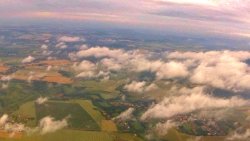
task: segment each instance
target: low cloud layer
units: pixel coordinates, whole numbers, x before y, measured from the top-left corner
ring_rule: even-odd
[[[160,102],[150,107],[141,117],[142,120],[155,119],[153,118],[160,119],[165,119],[179,114],[183,114],[191,112],[197,110],[206,109],[221,108],[234,107],[241,106],[249,104],[249,101],[236,97],[234,97],[227,99],[222,98],[214,97],[204,92],[203,87],[199,87],[188,90],[182,89],[177,92],[181,95],[177,96],[167,97],[165,98]]]
[[[180,61],[184,64],[188,66],[190,71],[192,75],[190,75],[189,80],[193,83],[208,85],[218,88],[236,91],[242,91],[250,89],[249,82],[250,84],[250,67],[245,61],[250,58],[250,52],[244,51],[210,51],[208,52],[174,52],[167,55],[168,59],[175,59]]]
[[[78,64],[74,64],[73,67],[77,72],[79,72],[76,77],[87,78],[91,78],[96,77],[97,74],[96,73],[97,69],[96,64],[93,63],[89,61],[85,60],[83,61]]]
[[[39,125],[39,129],[41,134],[44,134],[54,132],[63,128],[64,128],[68,126],[67,120],[66,118],[61,120],[56,120],[52,117],[48,116],[49,117],[44,117],[44,118],[40,120]]]
[[[48,98],[46,97],[39,97],[35,102],[40,105],[43,104],[48,101]]]
[[[194,84],[205,85],[213,87],[232,91],[237,92],[246,91],[250,89],[249,82],[250,84],[250,68],[246,61],[250,58],[250,52],[246,51],[218,51],[196,52],[166,52],[165,54],[165,58],[159,57],[157,58],[154,52],[141,51],[137,50],[131,50],[127,51],[120,49],[110,49],[106,47],[94,47],[81,50],[75,54],[71,55],[81,60],[82,58],[93,57],[97,58],[99,60],[98,64],[104,68],[109,71],[116,71],[124,69],[128,71],[139,72],[147,71],[151,72],[155,74],[157,80],[170,79],[184,79]],[[158,54],[160,56],[164,53]]]
[[[117,120],[126,121],[132,119],[133,117],[133,112],[136,110],[133,108],[128,108],[127,110],[121,113],[121,114],[114,118],[112,119]]]
[[[140,93],[146,92],[154,90],[158,88],[156,84],[153,83],[149,85],[147,85],[145,81],[140,82],[134,81],[133,81],[130,83],[125,85],[124,88],[126,90],[129,92]]]
[[[59,40],[57,41],[62,42],[77,42],[81,41],[81,38],[76,36],[63,36],[57,39]]]
[[[24,124],[20,123],[14,123],[14,122],[10,120],[9,116],[6,114],[4,114],[0,119],[0,128],[1,128],[5,131],[7,131],[11,135],[16,133],[17,132],[25,132],[29,134],[31,134],[38,133],[43,135],[49,133],[55,132],[68,126],[68,122],[67,121],[68,117],[65,118],[61,120],[56,120],[52,117],[48,116],[43,118],[39,121],[39,125],[38,126],[33,128],[29,127],[26,127]]]
[[[163,123],[160,123],[156,124],[155,128],[155,132],[160,136],[163,136],[167,134],[169,130],[170,129],[177,126],[177,123],[174,122],[170,120],[167,121]]]
[[[35,58],[31,56],[29,56],[25,58],[22,60],[22,63],[29,63],[35,60]]]

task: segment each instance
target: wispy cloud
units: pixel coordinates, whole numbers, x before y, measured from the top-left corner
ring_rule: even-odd
[[[171,27],[171,29],[178,29],[184,32],[190,30],[190,31],[216,33],[227,31],[227,33],[239,33],[232,35],[236,36],[244,34],[249,34],[250,30],[249,26],[250,22],[250,1],[244,0],[136,0],[138,1],[130,0],[123,0],[119,1],[115,0],[74,0],[70,1],[64,0],[55,0],[51,1],[47,0],[39,1],[41,0],[2,0],[0,3],[0,12],[1,18],[13,18],[18,17],[34,19],[36,18],[51,19],[78,20],[101,22],[138,25],[148,26],[156,28],[166,28]]]

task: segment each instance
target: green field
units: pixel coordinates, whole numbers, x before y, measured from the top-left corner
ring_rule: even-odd
[[[12,114],[17,116],[21,115],[23,117],[27,117],[35,119],[27,122],[29,123],[26,123],[27,126],[36,126],[37,121],[36,120],[36,114],[35,105],[34,101],[30,101],[20,106],[19,110],[18,110],[14,113]]]
[[[100,125],[102,120],[106,119],[105,118],[101,113],[101,112],[98,111],[97,107],[94,106],[90,100],[71,100],[81,105],[82,108],[87,112],[88,112],[89,115]]]
[[[2,139],[5,141],[143,141],[143,140],[133,134],[125,133],[110,133],[94,131],[84,131],[74,130],[70,130],[64,129],[66,130],[61,130],[57,132],[52,133],[43,135],[44,136],[38,135],[36,135],[26,136],[21,139]]]
[[[80,81],[78,85],[82,86],[84,87],[86,91],[93,93],[99,93],[102,98],[104,99],[108,99],[117,98],[115,97],[119,96],[120,92],[117,90],[115,89],[121,84],[125,82],[121,81],[110,80],[106,81],[101,81],[89,80],[87,81]]]
[[[167,135],[162,138],[168,141],[198,141],[196,140],[201,141],[226,141],[226,140],[225,136],[203,136],[201,137],[189,135],[182,133],[181,133],[175,129],[173,128],[174,129],[170,129],[167,134]]]
[[[57,132],[44,135],[36,135],[26,136],[21,139],[6,139],[6,141],[113,141],[113,137],[107,133],[94,131],[87,131],[69,130],[62,130]]]
[[[30,101],[20,106],[19,110],[14,113],[17,114],[18,114],[31,117],[36,117],[35,106],[35,105],[34,101]]]
[[[51,116],[58,120],[60,120],[66,117],[69,117],[68,121],[69,125],[69,128],[79,129],[92,130],[100,130],[100,128],[98,124],[96,122],[79,104],[75,103],[62,102],[58,102],[52,101],[54,102],[47,102],[46,104],[40,105],[36,105],[36,111],[37,119],[38,121],[44,117],[47,116]]]

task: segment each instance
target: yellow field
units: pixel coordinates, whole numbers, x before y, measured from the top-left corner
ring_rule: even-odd
[[[102,131],[111,132],[116,132],[117,130],[116,124],[111,120],[102,120],[101,125],[101,127]]]
[[[52,83],[69,84],[73,83],[73,81],[69,78],[61,76],[47,76],[43,78],[42,81],[44,81]]]
[[[23,135],[24,134],[20,132],[12,133],[6,131],[0,130],[0,139],[6,139],[10,138],[15,139],[21,139]]]
[[[46,61],[41,61],[37,63],[34,63],[30,64],[31,66],[42,65],[51,66],[49,65],[54,66],[63,66],[71,64],[71,62],[67,60],[44,60]]]
[[[66,84],[70,84],[74,82],[69,78],[63,76],[59,73],[56,71],[46,71],[46,68],[38,66],[27,66],[25,69],[17,71],[13,76],[13,79],[26,81],[28,80],[30,81],[35,80],[44,81],[52,83]]]

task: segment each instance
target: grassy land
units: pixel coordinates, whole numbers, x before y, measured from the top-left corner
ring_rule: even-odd
[[[42,136],[40,135],[36,135],[26,136],[20,139],[1,139],[4,141],[142,141],[142,139],[138,138],[138,137],[128,133],[110,133],[94,131],[88,131],[70,130],[62,130],[57,132],[48,134]]]
[[[85,90],[91,92],[100,93],[102,98],[106,99],[117,98],[115,97],[119,96],[120,92],[117,90],[115,89],[122,83],[124,82],[120,81],[116,81],[112,80],[102,81],[89,80],[87,81],[83,81],[79,82],[78,86],[79,85],[80,85],[86,88],[85,89]]]
[[[133,134],[127,133],[114,133],[114,141],[144,141],[142,139],[138,137]]]
[[[12,114],[18,116],[19,116],[19,115],[23,117],[33,118],[35,120],[29,120],[28,123],[25,124],[28,126],[36,126],[37,121],[36,120],[36,116],[35,105],[34,101],[30,101],[20,106],[19,110],[18,110]]]
[[[69,130],[62,130],[57,132],[44,135],[43,136],[39,135],[35,135],[24,137],[21,139],[16,140],[10,139],[6,139],[6,141],[113,141],[113,137],[107,133],[94,131],[87,131]]]
[[[88,112],[89,115],[100,125],[101,125],[101,121],[105,119],[105,117],[101,114],[102,113],[98,111],[97,107],[94,106],[90,100],[75,100],[73,101],[81,105],[82,108],[87,112]]]
[[[185,141],[189,139],[193,140],[192,139],[192,136],[191,136],[184,134],[181,133],[174,129],[170,129],[167,134],[164,138],[165,139],[171,141]]]
[[[19,110],[14,113],[17,114],[18,114],[30,117],[36,117],[35,106],[35,105],[34,101],[30,101],[20,106]]]
[[[46,104],[40,105],[36,105],[36,111],[37,119],[39,120],[46,116],[51,116],[58,120],[60,120],[66,117],[70,117],[68,121],[69,123],[69,127],[72,128],[78,129],[93,130],[100,130],[100,128],[98,124],[95,121],[79,104],[75,103],[57,102],[47,102]]]
[[[111,120],[102,120],[101,125],[102,131],[113,132],[117,131],[117,128],[115,123]]]
[[[207,136],[201,137],[189,135],[182,133],[181,133],[174,129],[170,129],[167,134],[164,138],[165,140],[170,141],[197,141],[195,140],[204,141],[226,141],[226,140],[225,136]]]

